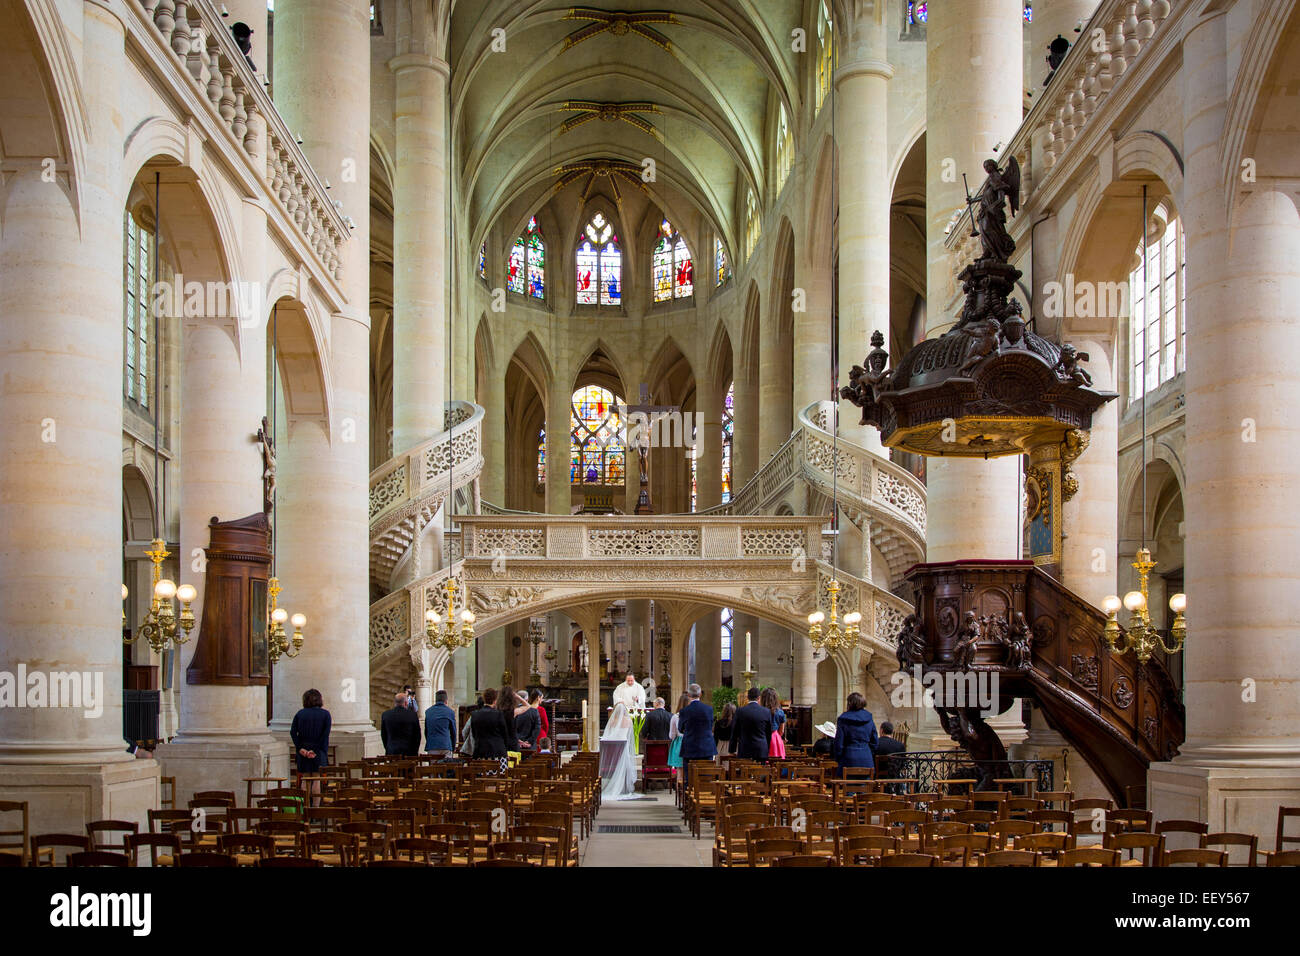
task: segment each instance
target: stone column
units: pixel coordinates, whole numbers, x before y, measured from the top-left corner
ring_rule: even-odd
[[[506,472],[508,465],[505,419],[505,371],[489,367],[481,370],[486,390],[477,396],[477,400],[485,409],[482,431],[482,444],[484,464],[480,482],[482,499],[499,506],[506,506]],[[526,451],[523,458],[535,466],[534,452],[536,433],[522,436]],[[536,479],[526,469],[523,487],[531,489]],[[547,462],[549,475],[551,459],[548,452]]]
[[[738,492],[753,475],[757,469],[759,460],[758,449],[759,393],[756,375],[748,368],[739,368],[734,378],[735,396],[735,425],[733,451],[733,494]]]
[[[1272,842],[1278,806],[1300,803],[1300,656],[1295,643],[1295,595],[1300,587],[1300,518],[1279,504],[1300,492],[1299,428],[1291,411],[1300,400],[1300,373],[1293,358],[1300,347],[1300,327],[1278,317],[1293,315],[1300,293],[1300,219],[1286,180],[1265,178],[1241,190],[1234,209],[1226,209],[1219,158],[1228,99],[1226,16],[1218,9],[1190,25],[1183,42],[1184,178],[1187,278],[1187,514],[1192,515],[1185,544],[1188,633],[1184,660],[1187,740],[1173,762],[1151,765],[1147,781],[1156,817],[1180,816],[1207,821],[1211,829],[1253,832]]]
[[[332,385],[327,432],[312,422],[289,421],[279,508],[279,575],[285,590],[282,602],[308,615],[307,642],[299,658],[276,666],[274,729],[285,730],[303,690],[314,686],[322,692],[333,719],[332,739],[340,762],[378,752],[379,738],[369,718],[368,463],[369,389],[369,9],[362,0],[282,0],[276,10],[275,57],[275,100],[291,129],[302,132],[306,154],[320,174],[335,183],[331,195],[357,223],[342,249],[342,282],[348,305],[331,317],[328,371]],[[344,179],[340,173],[349,161],[356,174]]]
[[[122,287],[122,227],[125,196],[121,193],[122,81],[129,69],[124,54],[124,26],[113,10],[91,1],[77,6],[84,25],[78,58],[88,144],[77,160],[64,156],[76,177],[76,207],[69,201],[68,182],[44,183],[39,159],[17,160],[6,174],[5,222],[0,248],[0,403],[8,424],[0,436],[0,522],[7,543],[0,551],[0,668],[17,678],[20,666],[31,674],[82,674],[83,692],[59,707],[32,697],[26,681],[15,689],[28,707],[0,706],[0,798],[30,802],[30,832],[83,832],[86,821],[108,817],[146,823],[146,809],[158,806],[157,762],[128,756],[122,735],[121,642],[123,292]],[[6,117],[27,116],[39,123],[50,107],[43,101],[6,104]]]
[[[799,414],[812,403],[827,400],[831,390],[831,331],[829,318],[832,311],[832,273],[830,263],[809,261],[810,250],[803,249],[796,259],[795,288],[803,291],[805,311],[794,313],[794,353],[792,381],[792,424],[797,423]],[[781,441],[790,435],[788,431]]]
[[[396,76],[396,135],[394,197],[394,323],[393,330],[394,452],[400,454],[444,430],[441,411],[447,398],[446,381],[447,178],[446,157],[447,91],[449,68],[445,61],[427,51],[431,40],[423,36],[405,36],[406,29],[399,26],[399,54],[387,64]],[[460,348],[472,348],[472,342],[460,341]]]
[[[889,64],[883,3],[863,4],[855,22],[850,24],[849,41],[836,76],[836,138],[838,142],[839,318],[839,384],[846,384],[848,368],[862,362],[870,347],[870,334],[877,329],[885,336],[885,350],[890,348],[890,214],[892,190],[889,173],[888,91],[894,68]],[[887,456],[876,428],[859,425],[857,415],[843,414],[840,423],[840,434],[876,453]],[[815,399],[827,397],[823,391]]]
[[[791,300],[771,301],[764,304],[764,313],[760,334],[760,377],[757,391],[759,418],[757,433],[759,444],[757,468],[767,462],[790,436],[792,422],[787,414],[793,406],[793,392],[791,355],[779,345],[778,331],[784,320],[785,312],[791,308]]]
[[[1117,592],[1117,557],[1113,552],[1117,524],[1118,474],[1118,413],[1122,398],[1108,403],[1093,415],[1088,447],[1069,468],[1078,480],[1078,492],[1063,505],[1062,581],[1068,588],[1095,607],[1099,607],[1106,596]],[[1102,391],[1115,389],[1114,344],[1108,340],[1074,340],[1077,348],[1091,356],[1088,365],[1095,387]]]
[[[944,247],[944,227],[965,202],[961,173],[967,173],[973,191],[983,179],[982,165],[998,142],[1007,143],[1022,119],[1022,69],[1023,3],[1019,0],[968,0],[962,3],[932,3],[927,26],[927,242],[928,246],[927,333],[933,335],[951,326],[958,304],[951,260]],[[1005,559],[1018,557],[1021,532],[1016,458],[1010,457],[988,461],[931,457],[928,462],[928,509],[927,560],[934,562],[974,558]],[[944,171],[950,159],[957,181],[945,181]]]
[[[570,381],[566,370],[563,376],[557,368],[554,380],[549,384],[546,399],[546,441],[547,459],[546,482],[546,513],[566,515],[571,513],[573,492],[570,473],[570,462],[572,390],[568,385]],[[629,472],[635,460],[632,454],[633,462],[629,464]]]

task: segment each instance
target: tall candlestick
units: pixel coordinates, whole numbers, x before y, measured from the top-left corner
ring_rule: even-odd
[[[748,671],[752,670],[751,663],[751,633],[746,630],[745,639],[745,670]]]
[[[588,703],[587,699],[583,699],[581,707],[581,715],[584,722],[588,716]]]

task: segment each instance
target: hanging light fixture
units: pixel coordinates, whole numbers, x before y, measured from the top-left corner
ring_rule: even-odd
[[[150,609],[136,633],[128,637],[123,633],[123,643],[130,645],[143,636],[153,651],[159,653],[186,643],[195,624],[195,618],[191,606],[196,597],[196,589],[190,584],[177,585],[170,579],[163,577],[162,564],[170,555],[160,531],[161,514],[160,447],[160,417],[158,405],[160,374],[160,348],[161,310],[156,303],[147,310],[152,316],[154,325],[154,359],[152,403],[154,434],[154,538],[147,555],[152,561],[152,585]],[[153,288],[159,288],[160,253],[159,248],[160,198],[160,173],[155,171],[155,197],[153,221]],[[124,603],[130,593],[127,586],[122,584],[122,598]],[[124,607],[122,617],[124,631],[128,625]],[[179,613],[173,601],[179,601]]]
[[[1127,592],[1122,599],[1113,594],[1103,599],[1103,608],[1109,617],[1104,629],[1104,638],[1112,653],[1119,656],[1132,650],[1140,663],[1147,663],[1158,648],[1171,655],[1182,652],[1186,636],[1185,612],[1188,601],[1184,593],[1176,593],[1169,598],[1169,606],[1176,618],[1169,629],[1171,643],[1167,643],[1159,628],[1153,625],[1150,616],[1148,582],[1150,573],[1157,563],[1151,560],[1151,552],[1146,546],[1147,516],[1146,405],[1147,385],[1143,380],[1141,397],[1142,467],[1141,500],[1141,546],[1132,565],[1139,575],[1139,589]],[[1149,306],[1146,270],[1149,246],[1147,204],[1147,188],[1144,184],[1143,189],[1141,255],[1143,294],[1143,323]],[[1122,605],[1131,613],[1129,624],[1122,635],[1117,615]]]
[[[291,613],[278,605],[278,597],[282,590],[276,571],[276,555],[278,534],[277,513],[278,491],[274,483],[274,460],[271,456],[268,467],[270,481],[272,564],[268,586],[268,659],[273,666],[282,658],[293,659],[300,655],[304,642],[303,630],[307,619],[303,613]],[[274,454],[276,420],[275,412],[278,383],[278,304],[273,306],[271,322],[272,332],[272,363],[271,413],[269,417],[270,435],[262,437],[270,440],[270,456]],[[285,621],[290,623],[293,629],[291,638],[286,632]],[[264,427],[269,423],[264,418]]]
[[[838,380],[837,357],[832,349],[830,376],[832,388],[830,430],[832,434],[832,528],[831,579],[826,587],[830,613],[828,622],[826,613],[819,608],[808,615],[808,637],[814,648],[832,650],[854,647],[859,637],[860,613],[853,610],[839,619],[838,596],[840,588],[837,578],[837,564],[839,533],[838,490]],[[837,151],[832,152],[832,210],[838,209],[837,168]],[[836,141],[836,109],[838,93],[833,84],[830,95],[831,109],[832,140]],[[837,308],[832,308],[830,316],[830,342],[837,342]],[[835,294],[838,299],[838,282],[835,282]]]
[[[459,616],[460,626],[456,624],[457,617],[455,610],[457,585],[454,577],[449,577],[444,587],[445,601],[445,619],[440,621],[438,612],[431,608],[426,613],[425,647],[431,650],[438,647],[445,649],[448,654],[461,647],[468,647],[473,644],[475,637],[474,624],[476,617],[467,606],[462,609]]]

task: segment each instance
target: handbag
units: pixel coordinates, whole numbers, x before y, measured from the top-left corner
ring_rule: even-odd
[[[786,758],[786,747],[783,739],[778,731],[773,731],[769,744],[769,758]]]

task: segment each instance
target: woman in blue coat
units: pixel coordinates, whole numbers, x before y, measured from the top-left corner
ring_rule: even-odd
[[[832,754],[839,766],[842,777],[844,767],[874,767],[874,750],[877,744],[878,736],[872,715],[865,707],[865,699],[861,693],[855,692],[848,696],[846,704],[847,710],[837,718]]]

